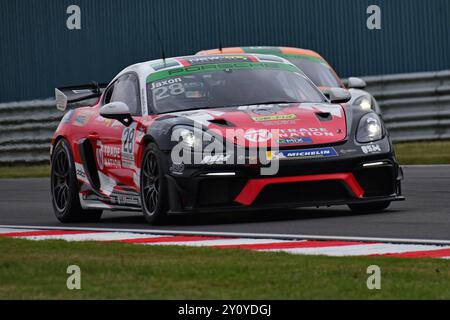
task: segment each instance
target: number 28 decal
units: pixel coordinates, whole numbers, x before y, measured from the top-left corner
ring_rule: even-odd
[[[136,129],[136,123],[134,123],[127,127],[125,128],[122,133],[122,166],[125,167],[134,167],[134,145]]]
[[[166,98],[170,96],[177,95],[181,94],[185,92],[184,86],[180,83],[175,83],[168,86],[156,88],[157,89],[153,89],[153,92],[156,100],[160,100]]]

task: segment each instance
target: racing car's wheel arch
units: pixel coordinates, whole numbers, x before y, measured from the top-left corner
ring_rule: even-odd
[[[167,183],[165,176],[167,169],[165,156],[155,142],[149,142],[144,149],[141,163],[140,182],[140,194],[143,214],[146,220],[151,224],[161,224],[167,221],[168,200]]]
[[[55,215],[60,222],[90,222],[97,221],[101,218],[102,210],[86,210],[81,207],[79,196],[79,188],[73,155],[70,145],[66,139],[62,137],[56,140],[51,159],[51,188],[52,204]]]

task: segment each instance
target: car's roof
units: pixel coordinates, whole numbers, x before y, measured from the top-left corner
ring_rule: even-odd
[[[204,50],[197,53],[197,55],[205,55],[218,54],[222,53],[225,54],[240,53],[263,54],[268,54],[278,56],[302,56],[307,57],[314,58],[327,62],[321,55],[314,51],[309,49],[296,48],[292,47],[287,47],[279,46],[281,47],[273,46],[245,46],[243,47],[229,47],[220,49],[216,49]]]
[[[113,81],[118,77],[125,73],[134,72],[138,74],[147,76],[151,74],[163,70],[175,68],[204,65],[214,63],[241,62],[257,62],[280,63],[292,65],[289,61],[281,57],[265,54],[229,53],[231,54],[213,54],[205,56],[197,55],[184,56],[153,60],[135,64],[129,66],[123,70],[115,77]]]

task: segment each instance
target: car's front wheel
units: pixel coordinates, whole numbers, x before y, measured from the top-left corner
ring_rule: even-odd
[[[51,160],[51,187],[52,203],[55,215],[60,222],[94,222],[99,220],[102,214],[102,210],[84,210],[81,206],[78,191],[78,183],[75,170],[75,166],[72,153],[69,144],[65,139],[60,139],[56,145]]]
[[[140,183],[140,188],[142,209],[145,219],[151,224],[160,224],[165,222],[167,218],[167,184],[165,176],[164,156],[155,143],[150,143],[145,149],[141,164]]]
[[[391,202],[389,201],[381,201],[383,202],[378,202],[363,204],[352,204],[348,205],[350,209],[354,212],[361,213],[380,212],[388,208]]]

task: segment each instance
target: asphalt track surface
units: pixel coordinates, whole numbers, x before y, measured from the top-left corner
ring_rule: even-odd
[[[353,214],[345,205],[327,208],[304,208],[300,209],[204,214],[173,216],[166,226],[149,226],[139,213],[127,212],[105,212],[100,223],[62,224],[54,217],[50,200],[49,179],[0,179],[0,225],[20,225],[33,226],[114,228],[193,231],[286,234],[355,237],[373,237],[450,240],[450,166],[404,166],[403,194],[407,197],[406,201],[393,203],[389,209],[383,213],[363,214]]]

